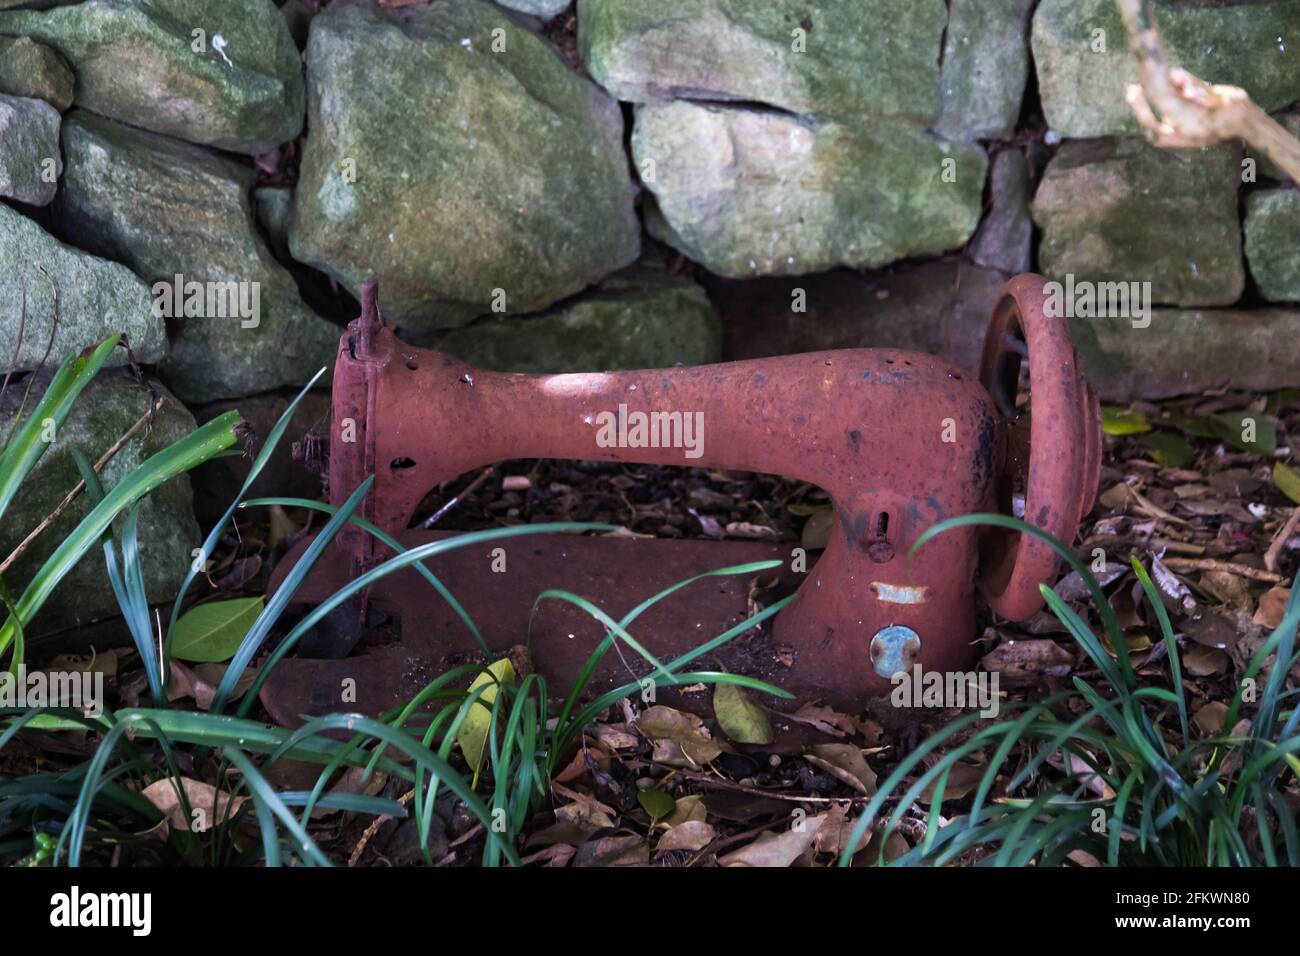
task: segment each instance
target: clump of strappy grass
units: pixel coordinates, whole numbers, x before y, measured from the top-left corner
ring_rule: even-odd
[[[607,628],[557,714],[550,713],[547,683],[537,674],[500,676],[490,647],[457,600],[422,562],[447,551],[526,534],[614,530],[606,525],[575,523],[533,525],[469,533],[408,549],[354,513],[373,480],[364,481],[341,508],[296,498],[243,498],[286,429],[305,388],[273,428],[238,497],[206,538],[200,557],[209,556],[237,508],[278,505],[328,512],[329,520],[242,638],[206,713],[166,707],[172,637],[187,591],[203,562],[195,561],[173,605],[167,637],[159,646],[149,625],[150,607],[141,576],[133,511],[124,525],[120,554],[108,528],[98,529],[111,582],[145,666],[154,706],[123,709],[90,717],[69,709],[0,710],[0,749],[32,722],[86,730],[99,737],[93,757],[68,770],[0,780],[0,855],[19,855],[27,865],[81,863],[129,850],[131,862],[169,864],[332,863],[308,832],[312,811],[325,808],[400,819],[409,815],[403,801],[326,791],[341,770],[382,771],[411,785],[410,802],[425,859],[435,800],[443,787],[453,792],[485,828],[484,864],[518,863],[517,843],[526,820],[549,802],[549,782],[576,746],[586,725],[612,704],[643,689],[639,678],[584,703],[591,675],[618,641],[646,660],[657,686],[729,683],[788,697],[774,686],[739,675],[688,670],[688,665],[777,613],[794,597],[778,602],[670,662],[660,662],[627,630],[648,608],[702,577],[759,573],[781,563],[768,561],[725,568],[681,582],[644,601],[618,621],[578,594],[545,590],[534,605],[556,600],[573,603]],[[412,566],[445,600],[479,642],[485,660],[443,673],[403,706],[376,718],[342,712],[314,718],[292,731],[249,719],[259,689],[280,660],[331,611],[390,573]],[[294,593],[330,542],[348,521],[378,538],[395,555],[342,588],[292,626],[267,655],[233,712],[228,714],[243,676],[273,635]],[[222,813],[205,828],[172,830],[164,840],[156,836],[164,815],[139,792],[159,780],[171,781],[184,820],[198,820],[181,780],[197,773],[229,795],[216,802]],[[314,763],[322,768],[311,791],[277,792],[266,775],[283,758]],[[460,767],[452,755],[472,724],[480,727],[481,765]],[[238,840],[236,830],[251,815],[261,839]],[[86,476],[92,495],[103,495],[92,474]]]
[[[1110,866],[1201,866],[1300,865],[1294,797],[1300,769],[1300,711],[1294,704],[1298,690],[1285,688],[1287,674],[1297,663],[1296,635],[1300,620],[1300,587],[1293,587],[1281,622],[1249,661],[1217,732],[1201,737],[1191,731],[1177,641],[1171,621],[1146,569],[1134,556],[1131,564],[1157,618],[1168,658],[1168,686],[1141,686],[1125,651],[1112,655],[1098,635],[1051,588],[1041,588],[1048,605],[1102,676],[1095,684],[1075,675],[1072,690],[1035,702],[1017,702],[1002,707],[1004,718],[989,723],[973,713],[948,724],[904,757],[868,803],[847,846],[855,847],[869,825],[892,833],[926,788],[934,788],[922,839],[894,865],[980,864],[1057,866],[1080,861],[1079,853]],[[915,547],[952,528],[972,524],[997,525],[1046,539],[1087,584],[1110,648],[1126,648],[1123,632],[1094,575],[1065,545],[1023,522],[1000,515],[971,515],[945,521],[924,533]],[[950,773],[968,759],[983,761],[985,769],[967,810],[941,825],[940,815]],[[840,865],[853,862],[847,850]]]

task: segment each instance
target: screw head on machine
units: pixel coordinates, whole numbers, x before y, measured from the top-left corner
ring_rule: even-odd
[[[909,671],[920,652],[921,640],[917,632],[908,627],[900,625],[891,625],[880,630],[873,637],[870,646],[870,655],[874,669],[878,675],[886,679],[891,679],[896,673]]]

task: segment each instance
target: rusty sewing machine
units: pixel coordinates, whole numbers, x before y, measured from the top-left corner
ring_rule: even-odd
[[[1083,377],[1063,319],[1046,314],[1043,277],[1023,274],[1006,283],[994,305],[977,378],[928,354],[882,348],[817,352],[706,366],[624,372],[544,375],[504,374],[474,369],[447,355],[403,344],[380,317],[373,282],[363,292],[363,313],[341,335],[333,383],[333,437],[328,466],[330,499],[338,506],[371,473],[376,479],[359,512],[410,548],[448,533],[407,528],[421,499],[433,489],[475,469],[513,458],[553,458],[704,467],[778,474],[820,486],[832,500],[835,521],[825,552],[800,575],[792,570],[791,545],[750,541],[661,540],[603,536],[541,535],[510,539],[508,573],[491,573],[486,547],[441,554],[425,563],[465,607],[495,651],[528,640],[533,664],[555,687],[567,687],[606,631],[586,614],[562,601],[532,607],[541,590],[559,587],[589,598],[616,619],[647,597],[703,571],[777,557],[798,597],[763,628],[720,651],[721,666],[767,679],[802,697],[853,707],[891,690],[890,676],[919,662],[925,671],[963,670],[973,664],[977,586],[995,613],[1021,621],[1042,607],[1039,584],[1051,582],[1058,560],[1049,547],[1032,536],[964,525],[908,553],[919,535],[942,519],[979,511],[1011,512],[1013,495],[1023,495],[1025,520],[1069,543],[1096,496],[1100,464],[1100,419],[1097,398]],[[476,652],[469,630],[416,572],[406,568],[383,579],[367,593],[366,603],[400,625],[386,640],[362,641],[347,659],[287,658],[263,688],[262,700],[275,720],[293,725],[304,715],[337,709],[342,680],[355,680],[356,709],[374,713],[402,703],[447,665]],[[663,661],[687,651],[751,614],[750,579],[712,576],[686,587],[638,618],[632,633]],[[708,432],[699,458],[685,458],[680,447],[625,447],[597,440],[601,414],[702,413]],[[317,604],[348,580],[392,555],[375,537],[349,525],[328,549],[295,595],[295,603]],[[592,685],[604,690],[628,680],[625,663],[608,654]],[[273,588],[309,544],[305,540],[277,567]],[[1017,397],[1026,355],[1032,395],[1027,407]],[[354,441],[338,440],[345,422]]]

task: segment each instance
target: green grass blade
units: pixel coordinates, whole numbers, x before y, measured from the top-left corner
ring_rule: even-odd
[[[28,622],[44,603],[57,584],[101,536],[119,514],[167,480],[191,469],[235,442],[234,426],[240,421],[237,412],[228,412],[212,420],[151,457],[117,483],[57,547],[33,578],[15,605],[17,614],[11,614],[0,629],[0,654],[8,647],[17,627]]]
[[[38,404],[22,427],[13,433],[0,455],[0,519],[4,515],[21,485],[50,444],[43,435],[52,424],[56,435],[66,420],[77,398],[102,367],[117,346],[120,337],[113,334],[94,348],[65,360],[51,380]]]
[[[460,603],[437,577],[430,572],[423,562],[417,562],[414,567],[449,605],[466,626],[486,656],[490,656],[492,652],[476,625]],[[338,510],[333,506],[323,502],[291,497],[268,497],[245,500],[239,507],[273,506],[307,508],[332,515]],[[349,522],[363,529],[387,546],[396,554],[404,553],[407,549],[394,538],[367,520],[354,514],[349,517]]]
[[[1171,682],[1178,693],[1177,703],[1184,746],[1190,742],[1189,721],[1185,696],[1183,689],[1181,664],[1176,640],[1168,613],[1148,573],[1136,555],[1131,555],[1130,562],[1143,589],[1156,614],[1170,663]]]
[[[322,367],[302,389],[273,426],[255,459],[239,492],[219,521],[215,524],[202,544],[199,558],[192,564],[183,580],[173,604],[167,630],[169,637],[174,628],[190,586],[214,551],[220,538],[241,500],[265,466],[282,437],[299,404],[327,369]],[[164,659],[170,662],[170,645],[165,645]]]
[[[429,543],[406,551],[386,561],[353,580],[333,594],[302,619],[276,648],[258,673],[249,689],[245,694],[238,712],[241,716],[247,713],[265,681],[277,663],[297,644],[298,640],[336,607],[389,574],[410,566],[426,558],[449,551],[506,538],[535,534],[598,530],[613,530],[613,526],[593,523],[561,522],[555,523],[517,526],[470,533]]]
[[[955,528],[965,526],[995,526],[1028,534],[1048,544],[1081,578],[1091,593],[1098,613],[1116,649],[1124,647],[1122,629],[1100,586],[1089,569],[1066,544],[1040,529],[1022,520],[1000,514],[979,513],[947,519],[931,526],[918,537],[909,552],[909,556],[916,554],[928,541]],[[1121,654],[1119,658],[1125,687],[1132,688],[1135,684],[1135,678],[1129,661]]]
[[[246,633],[224,673],[209,709],[214,712],[221,712],[232,695],[243,674],[307,575],[369,491],[375,480],[372,476],[365,479],[351,494],[343,506],[334,514],[295,564]]]

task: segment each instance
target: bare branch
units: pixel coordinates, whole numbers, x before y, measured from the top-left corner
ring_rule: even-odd
[[[1242,88],[1228,85],[1209,84],[1182,69],[1170,65],[1154,16],[1151,0],[1115,0],[1130,38],[1130,45],[1138,59],[1141,83],[1129,85],[1126,98],[1150,142],[1164,148],[1199,148],[1234,138],[1243,139],[1267,156],[1293,180],[1300,183],[1300,143],[1252,100]]]

